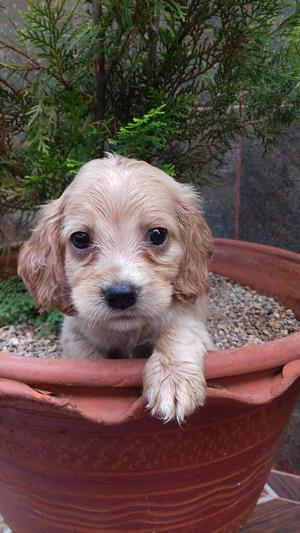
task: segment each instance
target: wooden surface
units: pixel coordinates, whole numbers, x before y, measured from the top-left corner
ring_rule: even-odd
[[[256,506],[252,514],[246,523],[241,529],[241,533],[296,533],[300,532],[300,477],[282,472],[272,471],[265,486],[263,493]]]

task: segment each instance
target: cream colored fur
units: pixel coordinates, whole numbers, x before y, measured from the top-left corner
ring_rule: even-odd
[[[104,358],[116,353],[126,357],[141,355],[152,347],[153,352],[147,361],[144,374],[144,393],[148,407],[152,413],[166,421],[176,418],[179,423],[205,401],[206,387],[203,371],[205,353],[213,347],[205,326],[208,283],[207,262],[212,250],[211,234],[197,207],[198,198],[192,187],[178,183],[160,170],[144,162],[119,157],[109,156],[84,165],[61,197],[42,208],[40,221],[20,253],[19,272],[41,309],[56,308],[65,313],[61,339],[64,357],[81,358]],[[100,292],[114,282],[127,282],[139,288],[138,300],[134,306],[124,310],[114,310],[108,306]],[[166,243],[157,247],[148,243],[145,237],[148,230],[160,226],[169,230]],[[79,231],[86,232],[91,236],[92,244],[87,250],[77,250],[70,240],[71,234]]]

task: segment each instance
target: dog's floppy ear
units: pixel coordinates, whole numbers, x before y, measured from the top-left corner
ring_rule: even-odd
[[[212,254],[213,250],[213,242],[211,233],[205,221],[200,213],[198,196],[192,187],[181,185],[181,196],[178,203],[177,212],[178,222],[181,234],[182,242],[184,249],[184,257],[176,280],[174,284],[174,296],[179,300],[185,302],[193,302],[208,291],[209,286],[208,279],[208,261]]]
[[[67,313],[71,307],[69,299],[69,292],[65,278],[64,271],[64,252],[60,238],[60,234],[62,215],[62,201],[60,197],[59,199],[53,201],[42,208],[40,212],[40,220],[29,239],[23,246],[19,255],[18,266],[18,273],[37,303],[38,307],[42,310],[53,308],[61,310],[63,312]]]

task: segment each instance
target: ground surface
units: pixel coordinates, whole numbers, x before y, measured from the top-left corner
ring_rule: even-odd
[[[241,533],[298,533],[300,530],[300,477],[273,470],[270,475],[259,500],[252,514],[241,529]]]

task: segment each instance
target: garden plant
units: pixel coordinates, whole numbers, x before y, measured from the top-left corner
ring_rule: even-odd
[[[15,209],[35,209],[40,203],[60,195],[81,165],[92,158],[102,157],[106,150],[145,160],[162,168],[178,179],[192,182],[201,187],[212,167],[211,163],[221,161],[231,142],[241,136],[257,135],[266,146],[272,144],[283,127],[296,121],[299,115],[299,3],[274,0],[183,1],[171,0],[95,0],[91,1],[77,0],[29,0],[14,38],[10,41],[1,36],[0,112],[0,215]]]

